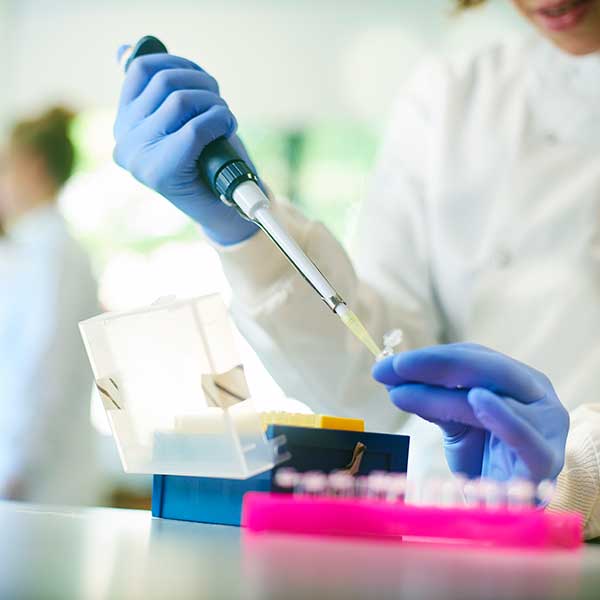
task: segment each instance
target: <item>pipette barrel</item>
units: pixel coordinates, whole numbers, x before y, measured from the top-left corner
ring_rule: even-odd
[[[268,198],[255,182],[247,181],[239,185],[233,194],[233,199],[240,212],[248,218],[259,225],[266,235],[270,238],[286,257],[329,307],[333,312],[343,302],[333,287],[312,261],[308,257],[298,244],[278,221],[270,210]]]

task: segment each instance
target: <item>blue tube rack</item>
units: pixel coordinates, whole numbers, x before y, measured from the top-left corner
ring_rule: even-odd
[[[291,458],[275,468],[248,479],[242,480],[155,474],[153,479],[152,516],[161,518],[239,526],[243,494],[249,491],[278,491],[274,481],[275,472],[282,467],[291,467],[301,472],[312,470],[328,472],[346,467],[350,461],[357,443],[361,442],[366,446],[357,475],[366,475],[375,470],[406,473],[408,460],[409,438],[403,435],[321,429],[279,425],[270,425],[267,430],[267,437],[271,439],[285,434]]]

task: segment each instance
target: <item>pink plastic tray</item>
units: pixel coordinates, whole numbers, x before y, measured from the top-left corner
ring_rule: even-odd
[[[401,540],[403,536],[443,541],[460,541],[492,545],[537,548],[555,547],[576,548],[582,544],[582,519],[577,513],[556,513],[534,508],[496,509],[472,507],[439,507],[419,506],[376,499],[299,496],[272,493],[248,492],[243,499],[242,525],[253,532],[275,532],[335,536],[372,537]]]

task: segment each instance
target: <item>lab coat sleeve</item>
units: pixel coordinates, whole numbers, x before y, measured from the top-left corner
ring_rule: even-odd
[[[398,107],[382,151],[371,192],[364,205],[358,229],[354,261],[324,225],[307,219],[297,209],[279,199],[272,204],[275,214],[333,285],[379,343],[387,330],[399,327],[404,330],[408,348],[437,343],[440,338],[440,325],[428,269],[427,242],[424,207],[427,153],[431,135],[430,115],[425,102],[419,99],[419,90],[412,87]],[[285,393],[305,403],[317,411],[364,418],[369,428],[384,431],[397,431],[407,417],[390,404],[385,389],[372,380],[370,373],[374,358],[351,334],[288,263],[262,232],[234,247],[218,248],[224,270],[233,290],[232,314],[239,328]]]
[[[557,488],[554,498],[549,506],[549,510],[564,511],[575,511],[582,515],[584,522],[584,535],[586,539],[600,538],[600,404],[586,404],[575,409],[571,415],[571,425],[566,448],[566,456],[565,465],[557,480]]]

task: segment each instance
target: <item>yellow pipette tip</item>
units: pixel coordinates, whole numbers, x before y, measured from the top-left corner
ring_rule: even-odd
[[[354,334],[356,338],[364,344],[375,357],[380,355],[381,351],[371,336],[356,315],[344,304],[340,304],[335,310],[336,313],[349,330]]]

